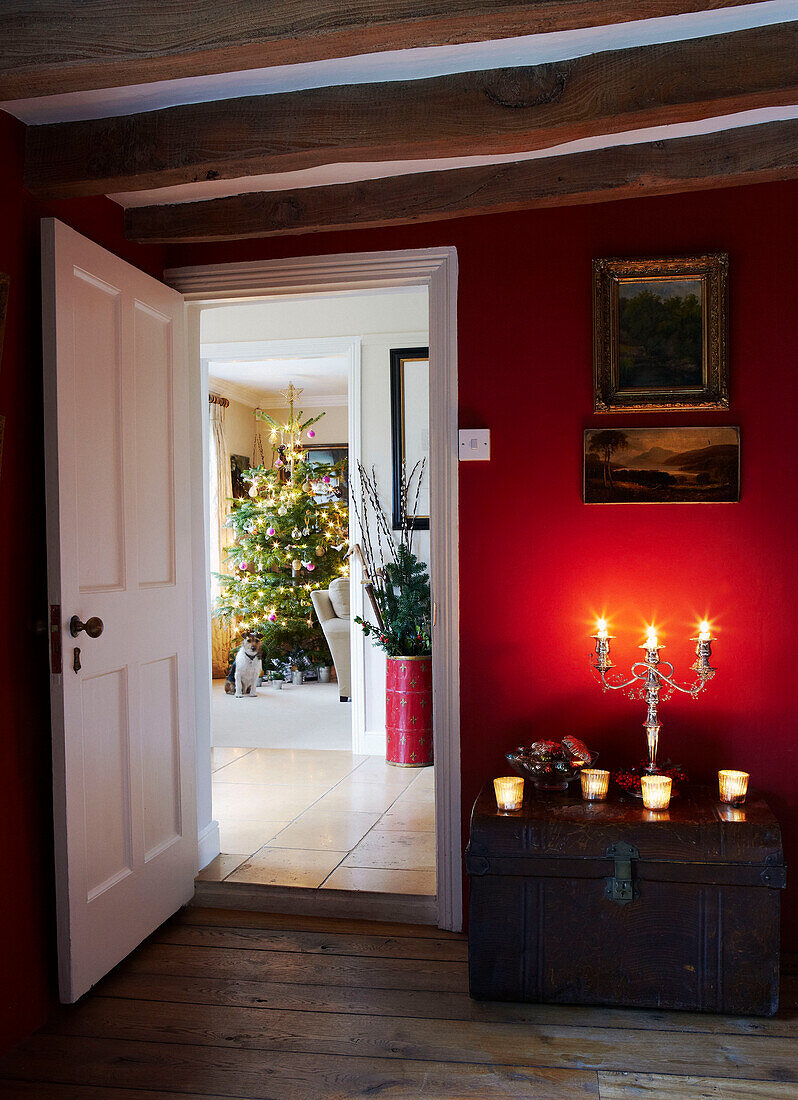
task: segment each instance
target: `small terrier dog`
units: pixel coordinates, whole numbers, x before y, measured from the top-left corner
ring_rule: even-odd
[[[261,654],[260,645],[263,634],[251,632],[246,634],[227,675],[225,683],[225,693],[234,694],[236,698],[255,697],[257,684],[262,671],[260,658]]]

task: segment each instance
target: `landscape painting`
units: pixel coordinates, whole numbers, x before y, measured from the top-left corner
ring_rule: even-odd
[[[684,409],[717,409],[729,407],[727,337],[728,255],[722,253],[642,259],[605,258],[593,260],[594,326],[594,407],[596,412],[661,411]]]
[[[740,435],[738,427],[674,428],[589,429],[584,432],[584,502],[588,504],[656,503],[713,503],[736,502],[740,499]]]
[[[618,351],[619,395],[628,390],[701,387],[704,379],[702,304],[702,279],[631,280],[620,282],[618,289],[619,334]]]

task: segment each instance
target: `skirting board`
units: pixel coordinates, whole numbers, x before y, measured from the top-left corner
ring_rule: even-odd
[[[297,915],[337,917],[416,924],[437,925],[437,902],[434,896],[342,891],[259,885],[255,884],[201,881],[195,882],[195,893],[190,905],[200,907],[234,909]]]
[[[220,854],[221,849],[219,825],[217,821],[213,820],[201,830],[198,836],[198,870],[202,870]]]

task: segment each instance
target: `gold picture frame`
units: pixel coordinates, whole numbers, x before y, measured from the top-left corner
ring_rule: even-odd
[[[637,259],[605,258],[593,260],[594,354],[594,408],[597,413],[725,409],[729,407],[727,338],[728,254],[707,253],[687,256]]]

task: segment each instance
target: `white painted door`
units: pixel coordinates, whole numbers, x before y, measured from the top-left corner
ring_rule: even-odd
[[[193,731],[193,658],[187,430],[188,384],[182,296],[50,218],[42,223],[49,594],[51,623],[55,841],[60,991],[63,1002],[76,1000],[192,895],[197,858],[196,806]],[[69,631],[71,618],[103,620],[99,637]]]

